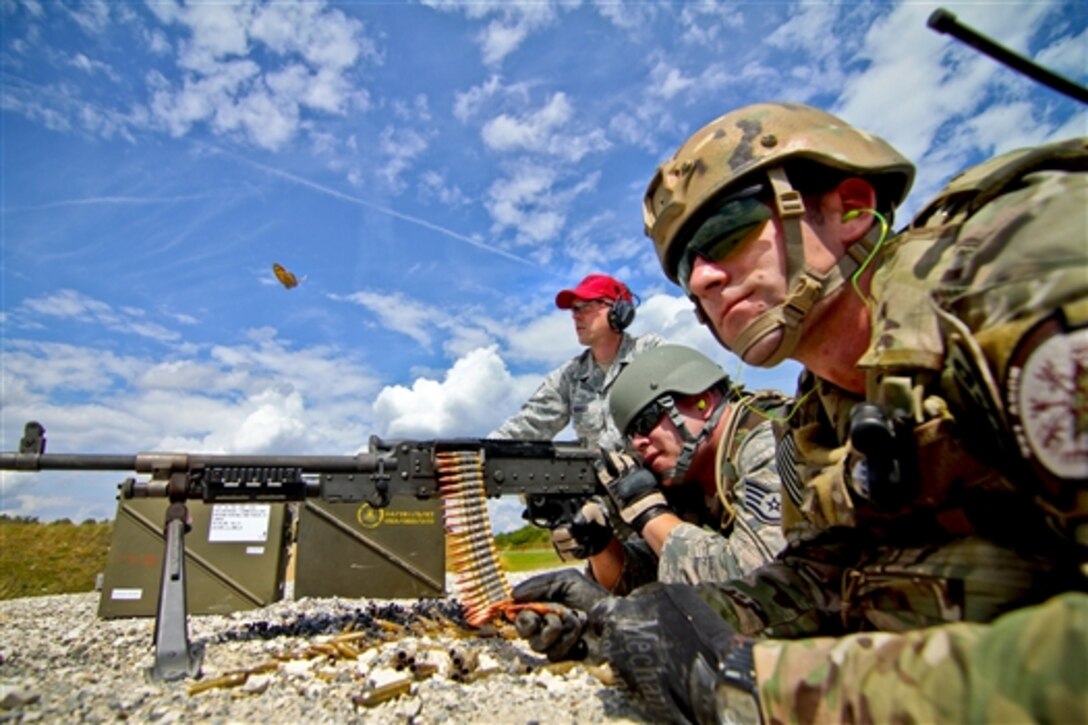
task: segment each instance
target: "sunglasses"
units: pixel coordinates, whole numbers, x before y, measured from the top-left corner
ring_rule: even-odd
[[[689,282],[696,259],[700,257],[712,262],[719,262],[724,259],[745,239],[773,216],[771,206],[764,201],[767,195],[765,185],[761,184],[746,188],[725,198],[714,211],[697,225],[688,240],[684,243],[677,270],[677,279],[686,294],[691,295]]]
[[[643,408],[627,426],[627,434],[628,438],[632,438],[636,436],[646,437],[658,424],[667,411],[665,407],[656,401]]]
[[[603,306],[611,304],[610,301],[602,299],[595,299],[582,302],[575,302],[570,307],[572,314],[577,315],[595,310]]]

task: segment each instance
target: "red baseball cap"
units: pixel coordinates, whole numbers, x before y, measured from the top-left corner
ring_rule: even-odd
[[[576,300],[581,300],[585,301],[598,299],[621,300],[632,300],[632,295],[625,285],[612,277],[601,274],[589,274],[573,289],[564,289],[557,294],[555,302],[559,309],[570,309]]]

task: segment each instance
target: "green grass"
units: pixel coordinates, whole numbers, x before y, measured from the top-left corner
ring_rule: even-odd
[[[93,591],[97,574],[105,570],[107,555],[112,533],[112,523],[89,521],[79,525],[66,521],[43,523],[2,517],[0,521],[0,599]]]
[[[509,572],[517,572],[557,567],[564,564],[552,548],[546,549],[526,549],[499,551],[500,559],[504,569]]]

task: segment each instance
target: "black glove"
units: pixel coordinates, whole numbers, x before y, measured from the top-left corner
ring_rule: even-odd
[[[635,532],[640,534],[647,523],[657,516],[671,511],[655,477],[652,472],[642,467],[630,455],[609,451],[603,451],[596,465],[598,478],[616,504],[622,518]]]
[[[539,603],[548,605],[546,613],[525,609],[518,613],[514,624],[519,636],[527,640],[534,651],[545,654],[550,661],[595,658],[595,642],[587,641],[585,634],[587,614],[598,602],[609,597],[607,590],[571,568],[539,575],[520,583],[513,589],[512,596],[515,603]]]
[[[562,560],[583,559],[601,553],[613,538],[614,534],[609,518],[608,506],[602,498],[592,497],[585,502],[569,523],[559,525],[551,531],[551,540],[554,548]]]
[[[584,639],[596,641],[596,654],[609,662],[631,689],[643,699],[654,718],[666,722],[718,722],[738,715],[750,722],[759,722],[760,714],[756,696],[750,639],[737,635],[698,594],[696,588],[688,585],[655,583],[640,588],[625,598],[609,597],[598,602],[590,611]]]

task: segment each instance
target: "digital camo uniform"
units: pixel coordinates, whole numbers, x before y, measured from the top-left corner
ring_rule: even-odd
[[[1083,140],[1002,156],[959,177],[884,253],[873,286],[875,318],[872,346],[862,361],[869,371],[871,398],[906,407],[924,422],[905,434],[916,440],[919,474],[915,489],[886,493],[880,502],[858,495],[861,455],[847,444],[849,412],[860,399],[806,374],[797,396],[816,390],[790,422],[782,450],[792,458],[797,477],[785,481],[787,534],[800,545],[744,583],[708,594],[726,618],[746,633],[790,637],[876,629],[889,633],[810,641],[758,643],[760,689],[764,711],[793,721],[806,712],[838,719],[869,711],[876,720],[910,716],[948,721],[1028,713],[1084,722],[1088,712],[1088,670],[1085,666],[1088,564],[1088,372],[1088,189],[1083,172],[1088,154]],[[898,635],[890,633],[956,621],[984,622],[1066,591],[1075,592],[1001,618],[992,625],[949,625]],[[988,700],[1000,682],[1019,683],[1007,696]]]
[[[579,442],[588,447],[600,447],[616,451],[624,449],[623,438],[612,422],[608,411],[607,400],[609,389],[623,367],[645,350],[662,345],[663,339],[655,333],[648,333],[637,337],[625,334],[615,358],[606,370],[597,365],[588,349],[549,374],[520,410],[488,436],[499,439],[550,440],[571,422]]]
[[[707,500],[696,483],[662,489],[672,509],[685,522],[674,528],[666,538],[659,558],[642,538],[633,535],[623,543],[624,565],[619,582],[612,589],[613,593],[622,595],[647,582],[686,583],[721,582],[739,578],[771,561],[786,544],[781,529],[781,490],[775,455],[775,435],[768,417],[785,408],[786,398],[775,391],[759,391],[731,403],[730,417],[717,442],[716,487],[728,502],[732,513],[726,513],[720,499]]]

